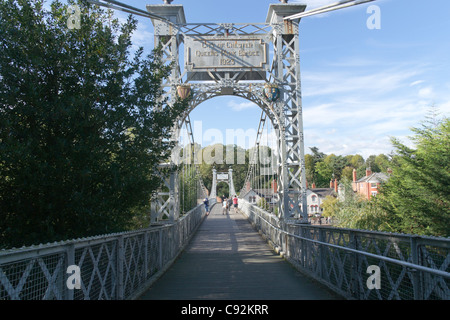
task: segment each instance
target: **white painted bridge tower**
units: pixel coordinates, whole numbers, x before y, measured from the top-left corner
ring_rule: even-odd
[[[299,45],[299,19],[286,20],[282,18],[304,11],[307,6],[300,4],[282,4],[270,4],[266,21],[261,23],[187,23],[183,6],[178,4],[147,5],[148,13],[158,17],[152,19],[155,31],[155,46],[161,46],[163,51],[163,62],[172,64],[172,72],[163,87],[169,100],[174,99],[179,87],[188,86],[192,96],[189,110],[179,118],[174,131],[174,139],[178,139],[178,132],[191,111],[202,102],[217,96],[230,95],[242,97],[255,103],[264,111],[271,120],[277,136],[277,162],[276,166],[280,217],[288,220],[294,218],[301,222],[307,222],[306,207],[306,189],[301,94]],[[277,93],[273,96],[264,95],[264,89],[273,90]],[[171,199],[176,202],[177,197],[176,190],[170,190]],[[172,207],[176,210],[176,204],[172,202]]]

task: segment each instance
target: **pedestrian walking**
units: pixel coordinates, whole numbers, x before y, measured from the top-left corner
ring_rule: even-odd
[[[227,200],[226,198],[222,201],[222,205],[223,211],[222,209],[223,215],[227,214],[228,206]]]
[[[238,204],[238,200],[237,195],[234,195],[233,202],[235,213],[237,212]]]
[[[231,208],[233,204],[233,201],[231,197],[227,200],[228,209],[229,208]]]
[[[209,215],[209,199],[206,197],[203,202],[205,206],[205,209],[206,215]]]

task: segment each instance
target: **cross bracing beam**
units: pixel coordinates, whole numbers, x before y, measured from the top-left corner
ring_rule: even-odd
[[[155,46],[161,46],[161,59],[164,64],[172,66],[172,73],[162,84],[164,91],[162,99],[166,99],[170,105],[176,98],[178,85],[187,83],[191,84],[191,99],[189,109],[180,116],[174,125],[172,141],[178,140],[181,127],[185,124],[189,127],[190,122],[189,113],[200,103],[217,96],[230,95],[242,97],[257,104],[271,121],[277,136],[277,182],[280,207],[279,214],[282,219],[296,219],[306,223],[306,182],[304,152],[304,143],[300,72],[299,23],[301,17],[317,14],[376,0],[346,0],[305,12],[306,4],[270,4],[266,23],[186,23],[183,5],[147,5],[147,12],[114,0],[89,0],[98,2],[103,1],[109,5],[151,18],[155,31]],[[230,58],[231,52],[218,50],[217,41],[225,41],[234,38],[240,41],[255,39],[262,41],[265,53],[260,55],[266,59],[260,64],[251,64],[247,70],[243,59],[234,53],[236,66],[229,69],[217,61],[188,60],[185,53],[184,71],[180,59],[180,47],[184,42],[185,49],[198,50],[204,45],[197,41],[203,41],[226,58]],[[266,83],[273,85],[278,85],[280,96],[278,101],[269,102],[262,92]],[[173,200],[177,202],[177,190],[170,190],[169,194],[173,195]],[[271,65],[267,54],[271,48],[273,52]],[[173,187],[178,183],[168,183]],[[175,203],[169,208],[177,208]]]
[[[87,0],[89,3],[101,6],[120,11],[137,15],[148,18],[154,19],[161,20],[168,24],[175,25],[169,20],[164,17],[159,16],[129,5],[123,3],[118,1],[112,0]]]
[[[302,18],[310,16],[324,13],[353,6],[374,1],[376,0],[343,0],[345,1],[341,1],[327,5],[314,9],[304,12],[299,13],[289,16],[285,17],[284,20],[293,20]]]

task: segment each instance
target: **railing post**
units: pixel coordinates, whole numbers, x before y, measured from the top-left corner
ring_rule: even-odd
[[[321,244],[319,244],[319,257],[318,266],[319,270],[318,271],[318,276],[321,278],[319,279],[324,279],[326,260],[325,262],[326,256],[325,252],[326,248]],[[326,241],[325,230],[323,229],[319,229],[319,241],[324,243]]]
[[[350,273],[351,277],[350,284],[350,294],[354,297],[358,299],[362,299],[362,294],[361,289],[358,282],[358,278],[361,277],[358,266],[359,264],[358,254],[353,252],[351,261],[351,269]],[[349,235],[350,239],[350,247],[355,250],[358,250],[358,244],[357,237],[356,233],[350,231]]]
[[[68,266],[76,264],[75,263],[75,251],[74,244],[69,244],[67,247],[66,251],[67,257],[67,264],[63,270],[65,274],[68,267]],[[63,275],[63,285],[65,288],[65,293],[66,291],[65,298],[67,300],[74,300],[74,289],[69,289],[66,282],[67,280],[67,275],[66,273],[64,277]]]
[[[144,261],[143,265],[144,271],[144,280],[147,280],[147,277],[149,273],[148,270],[148,247],[149,237],[149,233],[147,230],[144,234]]]
[[[300,236],[302,237],[300,245],[301,249],[301,258],[300,262],[302,267],[306,268],[307,254],[308,256],[307,249],[307,241],[303,239],[307,238],[306,237],[306,232],[305,228],[301,225],[299,225],[300,232]]]
[[[117,299],[119,300],[123,300],[124,296],[124,240],[123,236],[119,236],[118,240],[117,259],[117,271],[118,269],[117,276]]]
[[[162,227],[159,231],[159,269],[160,271],[163,267],[163,249],[162,251],[163,245],[162,246],[163,236],[163,229]]]
[[[413,279],[413,285],[414,299],[417,300],[423,300],[423,293],[421,279],[421,272],[417,270],[411,270],[412,275]],[[419,265],[420,264],[419,257],[419,247],[417,242],[418,238],[417,236],[411,236],[410,238],[411,254],[412,263],[415,264]]]

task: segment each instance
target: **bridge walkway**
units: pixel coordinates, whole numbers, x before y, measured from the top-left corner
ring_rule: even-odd
[[[221,206],[217,204],[203,222],[187,247],[174,264],[139,299],[144,300],[194,300],[198,299],[213,300],[318,300],[341,299],[322,285],[303,275],[281,257],[272,251],[270,247],[253,228],[246,218],[240,213],[234,213],[234,209],[230,210],[229,214],[223,215]]]

